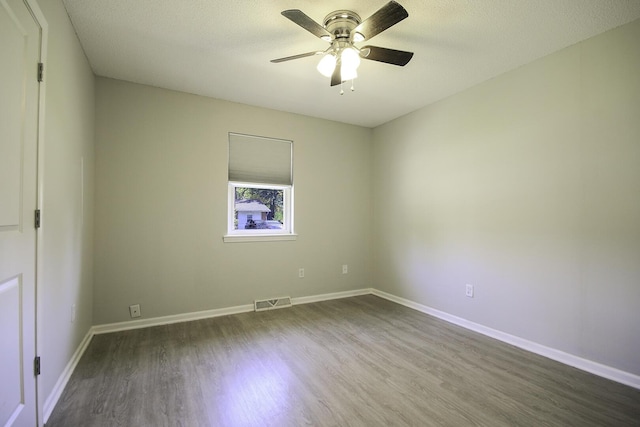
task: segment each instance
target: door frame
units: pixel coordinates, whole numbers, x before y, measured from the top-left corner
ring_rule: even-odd
[[[36,174],[36,209],[42,209],[43,203],[44,179],[45,119],[46,70],[48,46],[48,24],[37,0],[22,0],[29,10],[34,20],[40,26],[40,55],[39,62],[45,64],[45,74],[43,80],[39,83],[38,94],[38,114]],[[40,344],[44,342],[43,333],[43,312],[44,304],[40,301],[44,281],[43,276],[44,271],[43,266],[43,233],[45,221],[36,231],[35,300],[35,323],[36,327],[35,336],[35,355],[42,357],[43,351]],[[45,397],[41,395],[42,391],[41,376],[35,376],[36,404],[36,419],[39,427],[44,426],[43,409]]]

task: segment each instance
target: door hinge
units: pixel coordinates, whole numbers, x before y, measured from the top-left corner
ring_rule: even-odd
[[[34,360],[34,375],[37,376],[41,374],[41,360],[39,356],[36,356]]]
[[[38,63],[38,67],[37,78],[38,82],[42,82],[43,80],[44,68],[44,64],[41,62]]]
[[[34,220],[35,226],[36,229],[40,228],[41,224],[41,212],[38,208],[37,210],[35,210]]]

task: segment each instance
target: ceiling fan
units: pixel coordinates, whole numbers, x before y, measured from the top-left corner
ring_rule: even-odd
[[[353,44],[370,39],[408,17],[408,13],[401,5],[394,1],[390,1],[363,22],[356,12],[345,10],[337,10],[327,15],[324,20],[324,25],[320,25],[300,10],[292,9],[283,11],[282,15],[321,39],[330,43],[330,47],[323,51],[314,51],[272,60],[273,64],[296,59],[318,55],[323,55],[318,65],[318,71],[327,77],[331,77],[331,87],[357,77],[357,69],[360,63],[360,58],[377,61],[399,66],[404,66],[412,59],[413,52],[404,51],[369,45],[358,48]]]

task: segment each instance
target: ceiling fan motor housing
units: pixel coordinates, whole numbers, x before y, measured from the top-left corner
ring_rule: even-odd
[[[324,26],[327,31],[332,34],[335,40],[345,41],[350,39],[352,31],[362,22],[360,16],[353,11],[345,10],[337,10],[327,15],[324,20]]]

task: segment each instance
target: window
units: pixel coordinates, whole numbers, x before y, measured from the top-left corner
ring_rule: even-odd
[[[292,167],[292,142],[284,140],[239,134],[229,133],[228,209],[228,227],[224,242],[268,240],[295,240],[293,229],[293,190]]]

